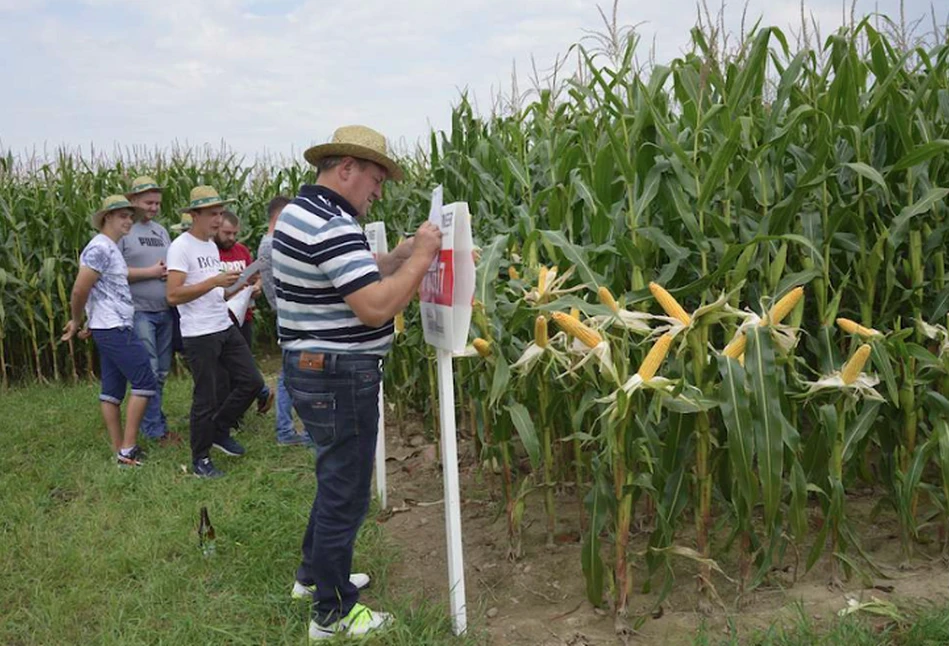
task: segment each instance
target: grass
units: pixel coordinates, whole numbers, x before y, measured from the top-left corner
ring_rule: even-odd
[[[312,454],[305,449],[276,447],[270,418],[249,415],[241,440],[249,449],[245,459],[215,458],[227,476],[217,481],[198,481],[183,470],[190,460],[187,446],[163,449],[152,444],[145,469],[120,471],[112,462],[96,404],[96,384],[72,386],[28,386],[3,393],[0,402],[0,626],[0,645],[17,646],[54,644],[305,644],[308,606],[288,599],[313,490]],[[389,580],[388,567],[400,557],[397,548],[386,540],[383,525],[372,522],[373,510],[357,542],[355,568],[373,574],[373,585],[364,598],[371,606],[394,612],[400,621],[394,629],[368,643],[413,646],[436,645],[471,646],[489,641],[476,616],[467,637],[453,637],[446,608]],[[907,623],[885,626],[855,616],[819,625],[802,612],[788,625],[778,623],[756,634],[722,638],[721,633],[701,629],[695,637],[696,646],[756,645],[767,646],[860,646],[949,644],[949,606],[905,610]],[[190,382],[186,377],[169,382],[166,401],[172,427],[186,435]],[[196,531],[200,506],[207,506],[217,534],[215,554],[205,557],[199,547]]]
[[[199,481],[185,471],[190,458],[187,446],[163,449],[152,444],[147,465],[139,470],[120,470],[112,461],[96,403],[97,386],[27,387],[0,394],[0,643],[9,646],[35,644],[305,644],[309,605],[288,599],[313,492],[312,455],[307,449],[277,447],[272,428],[273,418],[248,415],[247,428],[239,437],[249,450],[244,459],[214,458],[227,476],[217,481]],[[387,568],[399,556],[371,515],[359,536],[354,566],[375,578],[364,599],[373,607],[396,613],[398,626],[374,643],[470,645],[485,641],[475,628],[467,638],[453,637],[447,611],[411,591],[390,589]],[[186,435],[190,382],[187,378],[169,382],[166,408],[173,428]],[[205,558],[198,544],[197,527],[200,507],[206,505],[217,535],[215,554]]]

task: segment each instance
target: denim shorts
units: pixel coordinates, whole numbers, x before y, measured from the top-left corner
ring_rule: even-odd
[[[131,383],[131,394],[150,397],[156,394],[157,383],[147,350],[131,326],[123,328],[97,329],[90,330],[99,353],[101,372],[101,389],[99,400],[119,405],[124,399],[127,385]]]

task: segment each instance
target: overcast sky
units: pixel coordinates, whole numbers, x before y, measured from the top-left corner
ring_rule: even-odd
[[[374,127],[402,146],[412,145],[430,130],[450,127],[450,110],[465,87],[486,111],[493,91],[509,89],[513,62],[526,78],[532,57],[545,69],[587,30],[602,26],[595,0],[163,0],[0,0],[0,150],[52,149],[61,144],[111,150],[117,144],[167,147],[174,143],[227,145],[241,154],[295,155],[309,144],[327,141],[336,126],[359,122]],[[696,13],[692,0],[621,0],[618,13],[623,24],[641,23],[644,58],[655,36],[657,60],[667,62],[684,51]],[[748,17],[797,32],[800,22],[800,0],[749,0]],[[841,0],[806,0],[806,11],[816,17],[825,36],[842,23]],[[875,10],[898,17],[900,0],[857,0],[857,15]],[[743,3],[736,1],[725,6],[726,26],[738,31]],[[929,0],[905,0],[907,16],[929,14]],[[941,21],[949,10],[949,0],[934,0]],[[609,13],[612,0],[601,3]]]

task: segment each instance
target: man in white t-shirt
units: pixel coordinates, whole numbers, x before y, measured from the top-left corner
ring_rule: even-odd
[[[213,239],[221,224],[224,205],[234,201],[222,199],[213,187],[199,186],[191,191],[191,202],[184,210],[192,215],[192,227],[173,241],[167,253],[167,301],[178,308],[184,351],[194,382],[190,424],[193,471],[198,477],[216,477],[223,474],[213,466],[209,454],[212,446],[231,456],[243,456],[244,448],[229,434],[237,421],[254,401],[264,384],[250,351],[236,326],[231,321],[223,290],[237,282],[239,272],[222,270],[218,249]],[[221,370],[229,375],[231,389],[227,398],[220,403],[216,394],[217,384]]]

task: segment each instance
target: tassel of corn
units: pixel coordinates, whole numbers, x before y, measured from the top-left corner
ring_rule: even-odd
[[[668,316],[672,317],[680,321],[683,325],[688,326],[691,322],[691,317],[669,292],[655,282],[650,282],[649,287],[652,294]]]
[[[538,278],[538,284],[537,289],[538,295],[542,297],[545,293],[547,284],[548,268],[545,266],[541,266],[539,271]]]
[[[800,286],[792,290],[778,301],[770,310],[767,316],[767,323],[777,325],[793,310],[803,297],[804,289]]]
[[[534,333],[534,343],[541,348],[546,348],[548,344],[548,331],[546,318],[542,315],[538,315],[535,320]]]
[[[653,378],[667,355],[671,346],[674,337],[668,333],[661,336],[653,345],[647,354],[637,373],[645,382]]]
[[[490,343],[486,340],[481,338],[477,338],[473,340],[473,345],[475,349],[482,358],[487,358],[491,353]]]
[[[598,290],[598,296],[600,303],[606,306],[614,313],[619,313],[619,307],[609,288],[605,286],[601,286]]]
[[[871,351],[871,346],[863,343],[845,365],[841,374],[842,381],[846,385],[852,384],[860,374],[870,355]]]
[[[520,277],[516,269],[513,265],[509,265],[508,270],[508,275],[511,280],[516,280]]]
[[[405,327],[405,322],[404,315],[401,311],[400,313],[396,314],[394,318],[394,326],[395,334],[403,334]]]
[[[603,341],[602,336],[595,330],[576,319],[562,312],[554,312],[552,315],[553,320],[568,334],[573,336],[589,348],[593,348]]]
[[[868,339],[881,334],[879,331],[861,325],[852,320],[844,318],[837,318],[836,321],[837,324],[845,333],[858,335],[864,339]]]
[[[722,352],[723,355],[737,360],[742,356],[745,350],[747,342],[747,335],[742,331],[737,336],[732,339]]]

